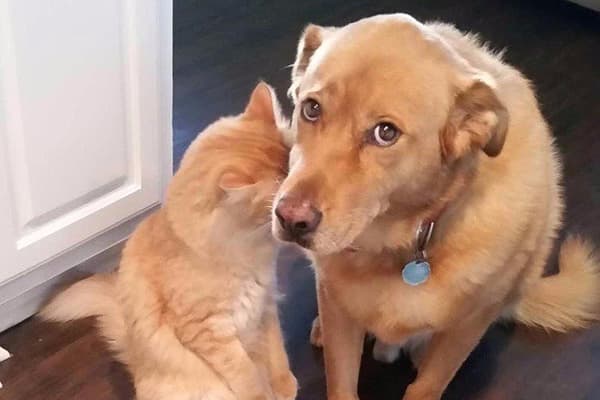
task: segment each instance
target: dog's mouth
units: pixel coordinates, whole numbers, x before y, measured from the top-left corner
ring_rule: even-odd
[[[285,231],[281,230],[276,230],[273,235],[279,240],[285,242],[292,243],[296,244],[305,249],[311,250],[313,243],[313,234],[307,235],[294,235]]]
[[[370,212],[366,212],[364,207],[358,207],[345,212],[346,220],[336,224],[327,223],[326,216],[319,211],[316,220],[310,218],[315,215],[315,211],[307,207],[302,203],[291,211],[285,208],[290,205],[280,202],[272,214],[272,233],[277,240],[296,244],[301,247],[317,254],[326,255],[350,249],[356,251],[359,246],[355,241],[378,214],[381,208],[377,207],[372,207]]]
[[[355,252],[361,250],[351,240],[344,240],[340,242],[331,241],[324,238],[323,235],[318,236],[316,232],[306,235],[294,235],[287,232],[285,230],[275,229],[273,233],[275,238],[280,241],[288,243],[292,243],[304,249],[317,254],[324,255],[345,251]]]

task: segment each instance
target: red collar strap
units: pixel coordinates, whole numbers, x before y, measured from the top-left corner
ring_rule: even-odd
[[[416,231],[416,244],[415,248],[416,254],[415,253],[416,259],[424,260],[427,259],[426,249],[429,242],[433,234],[436,222],[430,219],[426,219],[421,222],[418,227]]]
[[[444,204],[439,210],[430,217],[422,220],[417,228],[415,235],[415,246],[416,258],[424,260],[427,259],[426,249],[434,233],[435,228],[437,223],[439,219],[446,209],[447,205],[448,204]]]

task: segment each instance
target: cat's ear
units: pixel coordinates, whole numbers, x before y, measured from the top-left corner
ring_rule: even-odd
[[[248,196],[248,194],[252,192],[256,182],[252,177],[241,171],[227,171],[222,174],[218,182],[219,187],[225,194],[227,201],[233,203],[239,202]]]
[[[273,88],[261,80],[254,89],[244,112],[244,115],[250,118],[254,118],[267,121],[279,126],[284,119],[281,112],[281,107]]]
[[[224,192],[239,190],[252,185],[256,182],[250,176],[242,172],[232,171],[227,171],[220,176],[219,182],[219,186]]]

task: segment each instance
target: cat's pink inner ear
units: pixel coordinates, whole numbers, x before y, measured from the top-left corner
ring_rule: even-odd
[[[251,185],[255,183],[253,179],[249,176],[243,173],[239,172],[225,172],[221,177],[219,181],[219,187],[224,190],[227,191],[238,189]]]
[[[274,95],[272,90],[269,85],[261,81],[257,85],[253,91],[244,113],[247,116],[275,122],[276,118],[274,108]]]

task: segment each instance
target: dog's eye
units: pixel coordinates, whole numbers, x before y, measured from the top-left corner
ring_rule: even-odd
[[[376,125],[372,130],[370,134],[370,138],[373,143],[379,146],[390,146],[396,142],[400,135],[400,131],[396,126],[392,124],[387,122],[383,122]]]
[[[304,119],[310,122],[314,122],[317,121],[321,114],[321,107],[319,103],[312,99],[308,99],[303,102],[301,111]]]

